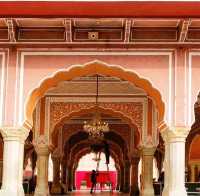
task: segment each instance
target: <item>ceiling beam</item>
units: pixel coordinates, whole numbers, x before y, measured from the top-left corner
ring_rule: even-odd
[[[125,43],[129,43],[130,42],[131,32],[132,20],[131,19],[127,19],[126,21],[125,19],[125,34],[124,41]]]
[[[185,42],[185,41],[187,37],[188,29],[191,23],[191,20],[189,19],[185,20],[184,20],[180,22],[179,35],[178,41],[181,42]]]
[[[5,22],[8,28],[8,33],[9,41],[12,42],[16,42],[16,24],[14,20],[14,19],[7,18],[6,17]]]

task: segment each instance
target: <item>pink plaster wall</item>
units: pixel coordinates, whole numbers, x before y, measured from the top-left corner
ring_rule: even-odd
[[[106,55],[102,56],[98,55],[89,56],[70,56],[66,55],[52,56],[48,55],[48,56],[41,55],[39,56],[25,56],[25,60],[24,66],[25,64],[24,81],[24,101],[25,101],[29,92],[38,86],[39,82],[46,77],[49,76],[60,69],[66,68],[71,65],[78,64],[83,64],[96,59],[103,61],[109,64],[114,64],[124,66],[122,67],[130,69],[134,72],[138,73],[142,77],[148,79],[153,85],[156,88],[161,92],[163,99],[166,104],[166,110],[168,107],[169,81],[169,57],[166,55],[135,55],[131,56],[125,55],[110,56]]]
[[[191,85],[191,100],[192,112],[191,116],[192,114],[192,122],[194,121],[194,117],[193,106],[196,101],[198,93],[199,91],[200,93],[200,55],[196,56],[192,56],[192,65],[191,63],[192,69],[192,75],[191,80],[192,78]]]
[[[24,105],[29,93],[35,88],[38,87],[39,83],[46,77],[48,77],[60,69],[67,68],[72,65],[79,64],[83,64],[95,60],[100,60],[109,64],[120,65],[125,68],[131,69],[142,77],[147,79],[151,82],[153,86],[159,90],[165,103],[166,108],[165,113],[165,118],[168,120],[169,115],[167,111],[171,108],[171,121],[175,121],[175,125],[183,125],[189,116],[194,120],[193,111],[193,105],[196,101],[196,97],[200,89],[199,85],[200,83],[200,68],[199,64],[200,60],[200,56],[193,56],[191,64],[192,66],[192,78],[191,85],[192,83],[191,96],[191,116],[188,112],[188,92],[183,89],[187,89],[184,85],[188,86],[188,66],[189,58],[185,55],[187,51],[186,49],[180,50],[182,49],[177,50],[178,52],[173,53],[172,62],[172,76],[171,74],[172,82],[171,97],[169,97],[169,55],[159,55],[159,48],[157,54],[154,50],[154,56],[144,51],[138,55],[136,50],[133,55],[109,55],[79,55],[68,55],[67,52],[61,55],[54,55],[54,52],[49,52],[49,55],[42,55],[41,53],[38,55],[25,55],[24,60],[23,96],[22,104]],[[14,119],[21,115],[19,108],[19,88],[20,90],[19,79],[20,67],[23,67],[21,51],[19,53],[17,64],[17,52],[15,47],[9,53],[8,63],[9,65],[7,71],[7,81],[5,81],[6,86],[5,107],[5,125],[11,125],[14,123]],[[16,82],[19,86],[15,92]],[[169,104],[169,100],[171,100],[171,106]]]

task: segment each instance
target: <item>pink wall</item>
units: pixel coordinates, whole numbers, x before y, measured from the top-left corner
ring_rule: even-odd
[[[120,53],[120,52],[107,53],[103,52],[89,53],[80,52],[73,55],[71,51],[66,51],[59,49],[51,48],[51,50],[43,49],[30,49],[27,53],[26,49],[22,49],[16,52],[16,48],[14,48],[9,51],[8,64],[6,68],[7,73],[5,83],[6,93],[4,105],[5,109],[4,122],[5,125],[12,125],[23,121],[23,108],[28,95],[34,88],[38,87],[39,83],[46,77],[48,77],[60,69],[66,68],[75,64],[83,64],[93,60],[100,60],[110,64],[120,65],[125,68],[131,69],[132,71],[137,73],[142,77],[148,79],[160,92],[165,103],[166,108],[165,115],[168,124],[173,125],[190,125],[193,120],[193,105],[199,90],[199,85],[200,79],[199,75],[200,71],[199,65],[200,55],[197,51],[196,56],[192,56],[190,63],[189,52],[187,49],[179,49],[175,51],[171,50],[167,50],[153,49],[148,51],[143,49]],[[189,87],[190,71],[191,73],[191,90]],[[1,111],[4,109],[1,105]]]
[[[197,53],[195,54],[199,56],[192,56],[191,69],[191,93],[190,91],[191,95],[191,106],[193,109],[193,106],[197,98],[198,92],[200,92],[200,53]],[[194,113],[192,109],[192,123],[194,118]]]
[[[131,69],[134,72],[138,73],[142,77],[148,79],[153,85],[156,88],[161,92],[163,99],[167,106],[169,103],[169,68],[169,58],[168,54],[162,54],[162,55],[154,53],[149,53],[143,52],[139,53],[135,52],[131,55],[119,55],[121,54],[115,55],[80,55],[81,53],[74,56],[66,54],[62,55],[51,55],[54,53],[47,53],[50,55],[39,55],[25,56],[24,67],[25,67],[24,72],[24,101],[25,101],[29,92],[38,86],[39,82],[44,78],[49,76],[60,69],[66,68],[72,65],[79,64],[83,64],[93,60],[100,60],[105,62],[109,64],[120,65],[125,68]],[[167,110],[166,115],[168,112],[168,107],[166,107]]]

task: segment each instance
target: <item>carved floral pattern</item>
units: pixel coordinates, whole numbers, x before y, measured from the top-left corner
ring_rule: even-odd
[[[143,115],[143,110],[142,103],[138,102],[134,102],[126,103],[128,102],[124,103],[99,103],[99,106],[104,109],[108,109],[114,111],[114,112],[118,112],[124,116],[130,119],[138,128],[140,130],[142,129]],[[70,115],[71,113],[92,108],[95,106],[95,103],[74,103],[56,102],[52,102],[50,106],[50,128],[52,131],[52,128],[64,118]]]

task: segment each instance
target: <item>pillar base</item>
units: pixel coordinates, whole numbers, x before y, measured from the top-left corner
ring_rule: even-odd
[[[180,195],[183,196],[187,196],[187,193],[185,189],[176,189],[174,190],[163,190],[162,196],[176,196]]]
[[[35,196],[50,196],[49,191],[47,190],[37,190],[36,188],[34,195]]]
[[[140,192],[138,187],[131,187],[130,195],[133,196],[139,196]]]
[[[51,193],[54,194],[61,194],[62,190],[62,188],[60,184],[52,184]]]
[[[26,195],[24,194],[24,190],[22,189],[23,190],[19,190],[12,188],[13,189],[9,188],[11,189],[1,189],[0,192],[0,196],[22,196]]]
[[[154,193],[154,189],[150,188],[152,189],[146,189],[148,188],[144,189],[141,193],[140,196],[155,196]],[[170,194],[170,196],[171,196],[171,195]],[[176,194],[176,196],[177,196],[177,195]],[[182,196],[182,195],[181,194],[181,196]]]

